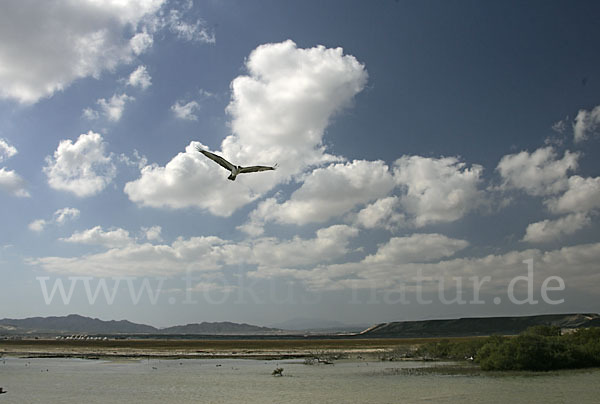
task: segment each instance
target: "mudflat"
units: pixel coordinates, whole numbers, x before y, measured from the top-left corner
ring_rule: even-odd
[[[17,340],[0,340],[0,354],[25,357],[68,357],[91,358],[129,357],[178,358],[249,358],[272,359],[299,358],[325,354],[345,356],[372,355],[377,356],[401,347],[415,347],[424,343],[439,340],[435,338],[423,338],[401,339],[396,338],[360,339],[352,338],[342,339],[209,339],[137,339],[88,340],[21,339]],[[467,340],[470,338],[451,338],[455,340]]]

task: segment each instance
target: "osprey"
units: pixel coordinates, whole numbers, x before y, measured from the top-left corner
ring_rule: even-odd
[[[262,171],[275,170],[277,167],[277,165],[273,166],[253,166],[245,167],[232,164],[222,157],[215,154],[207,151],[197,146],[196,148],[198,151],[218,164],[231,172],[228,179],[234,181],[237,175],[243,173],[259,172]]]

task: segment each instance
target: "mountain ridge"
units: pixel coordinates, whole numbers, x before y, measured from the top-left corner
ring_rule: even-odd
[[[107,321],[74,314],[66,316],[35,317],[20,319],[0,319],[0,335],[14,335],[57,334],[62,335],[75,334],[108,335],[112,334],[135,335],[155,335],[159,336],[178,335],[249,335],[291,335],[292,330],[285,330],[242,323],[225,322],[205,322],[174,326],[160,329],[149,325],[134,323],[127,320],[113,320]],[[479,317],[391,322],[377,324],[367,328],[360,332],[345,335],[363,338],[409,338],[473,336],[499,334],[508,335],[517,334],[532,326],[539,325],[551,325],[569,329],[585,327],[600,327],[600,314],[592,313],[572,313],[570,314],[552,314],[523,316]]]
[[[529,327],[539,325],[547,325],[570,329],[585,327],[600,327],[600,315],[595,313],[572,313],[568,314],[551,314],[524,316],[478,317],[470,317],[454,319],[445,319],[380,323],[362,331],[359,335],[366,337],[379,337],[402,338],[480,336],[496,334],[505,335],[514,335],[524,331]]]
[[[74,314],[64,316],[35,317],[20,319],[12,319],[6,318],[0,320],[0,334],[14,334],[23,333],[27,334],[44,333],[75,334],[154,334],[159,335],[184,334],[227,335],[246,334],[275,333],[281,331],[277,329],[252,325],[243,323],[221,322],[210,322],[194,323],[163,328],[157,328],[149,325],[134,323],[127,320],[102,320]]]

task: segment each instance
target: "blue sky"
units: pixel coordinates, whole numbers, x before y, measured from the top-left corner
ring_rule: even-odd
[[[160,326],[203,321],[233,321],[272,325],[295,318],[328,319],[355,325],[397,320],[483,315],[513,315],[558,312],[598,312],[600,245],[598,213],[600,206],[600,76],[598,6],[597,2],[343,1],[143,1],[56,1],[42,7],[36,1],[6,1],[0,7],[0,162],[0,318],[77,313],[107,319],[126,319]],[[227,181],[227,172],[195,150],[198,145],[240,164],[278,164],[277,171],[240,175],[235,182]]]

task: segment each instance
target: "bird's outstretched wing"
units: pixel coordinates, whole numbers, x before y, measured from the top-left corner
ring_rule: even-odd
[[[202,149],[200,147],[196,147],[198,151],[204,155],[217,163],[227,170],[232,171],[234,170],[234,165],[232,164],[222,157],[215,154]]]
[[[247,167],[240,167],[240,173],[247,173],[265,171],[271,170],[275,170],[276,166],[270,167],[272,166],[251,166]]]

